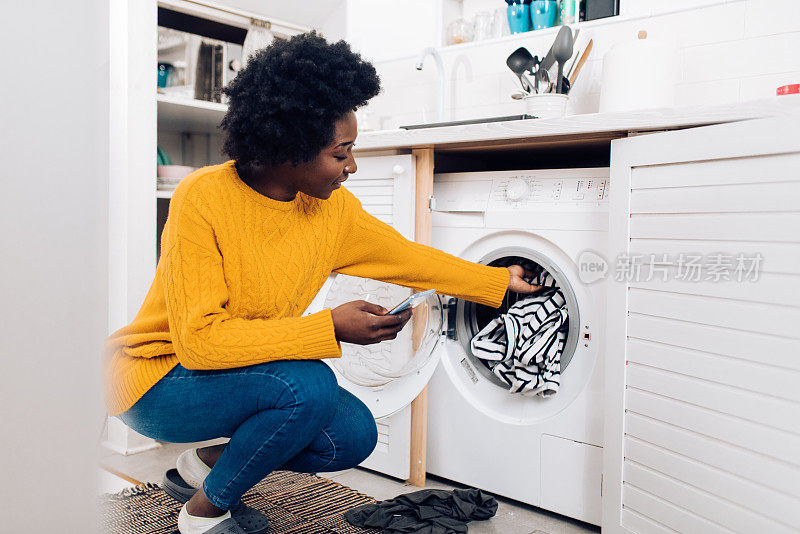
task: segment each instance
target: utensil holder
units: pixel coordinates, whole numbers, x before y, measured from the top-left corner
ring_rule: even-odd
[[[564,117],[569,96],[565,94],[547,93],[541,94],[532,94],[522,98],[525,105],[525,113],[541,119]]]

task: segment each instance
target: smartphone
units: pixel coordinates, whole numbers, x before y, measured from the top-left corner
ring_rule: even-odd
[[[435,289],[430,289],[422,292],[413,294],[400,304],[388,312],[387,314],[397,314],[407,309],[416,307],[424,301],[427,297],[436,293]]]

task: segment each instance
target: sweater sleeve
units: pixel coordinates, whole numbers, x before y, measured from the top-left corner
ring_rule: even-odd
[[[468,261],[434,248],[408,240],[392,227],[365,211],[356,197],[347,191],[345,198],[345,212],[349,214],[344,219],[349,222],[343,229],[343,235],[334,263],[334,272],[388,282],[419,290],[434,288],[437,292],[497,308],[501,305],[510,281],[510,273],[506,267],[492,267]]]
[[[336,338],[330,308],[302,317],[270,318],[248,318],[233,316],[226,308],[229,296],[223,270],[222,256],[217,246],[213,228],[195,206],[183,200],[174,212],[174,221],[168,221],[163,242],[165,249],[164,268],[162,273],[168,319],[174,351],[181,365],[189,369],[220,369],[240,367],[276,360],[297,359],[317,359],[342,356],[341,347]]]

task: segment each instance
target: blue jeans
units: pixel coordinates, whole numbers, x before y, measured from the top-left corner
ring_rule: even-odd
[[[274,470],[279,469],[310,473],[348,469],[361,463],[373,450],[377,441],[377,428],[371,412],[359,399],[338,386],[334,373],[324,362],[317,360],[279,360],[251,366],[220,370],[189,370],[178,364],[130,408],[118,416],[127,425],[143,435],[166,442],[184,443],[226,437],[230,440],[203,484],[204,493],[214,505],[224,510],[230,510],[244,493]]]

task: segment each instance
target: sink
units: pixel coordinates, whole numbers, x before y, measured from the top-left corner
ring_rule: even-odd
[[[429,123],[412,125],[399,126],[400,129],[417,129],[452,126],[459,125],[496,122],[511,121],[527,119],[535,119],[535,117],[531,115],[524,114],[520,115],[516,115],[500,117],[492,117],[456,121]]]

